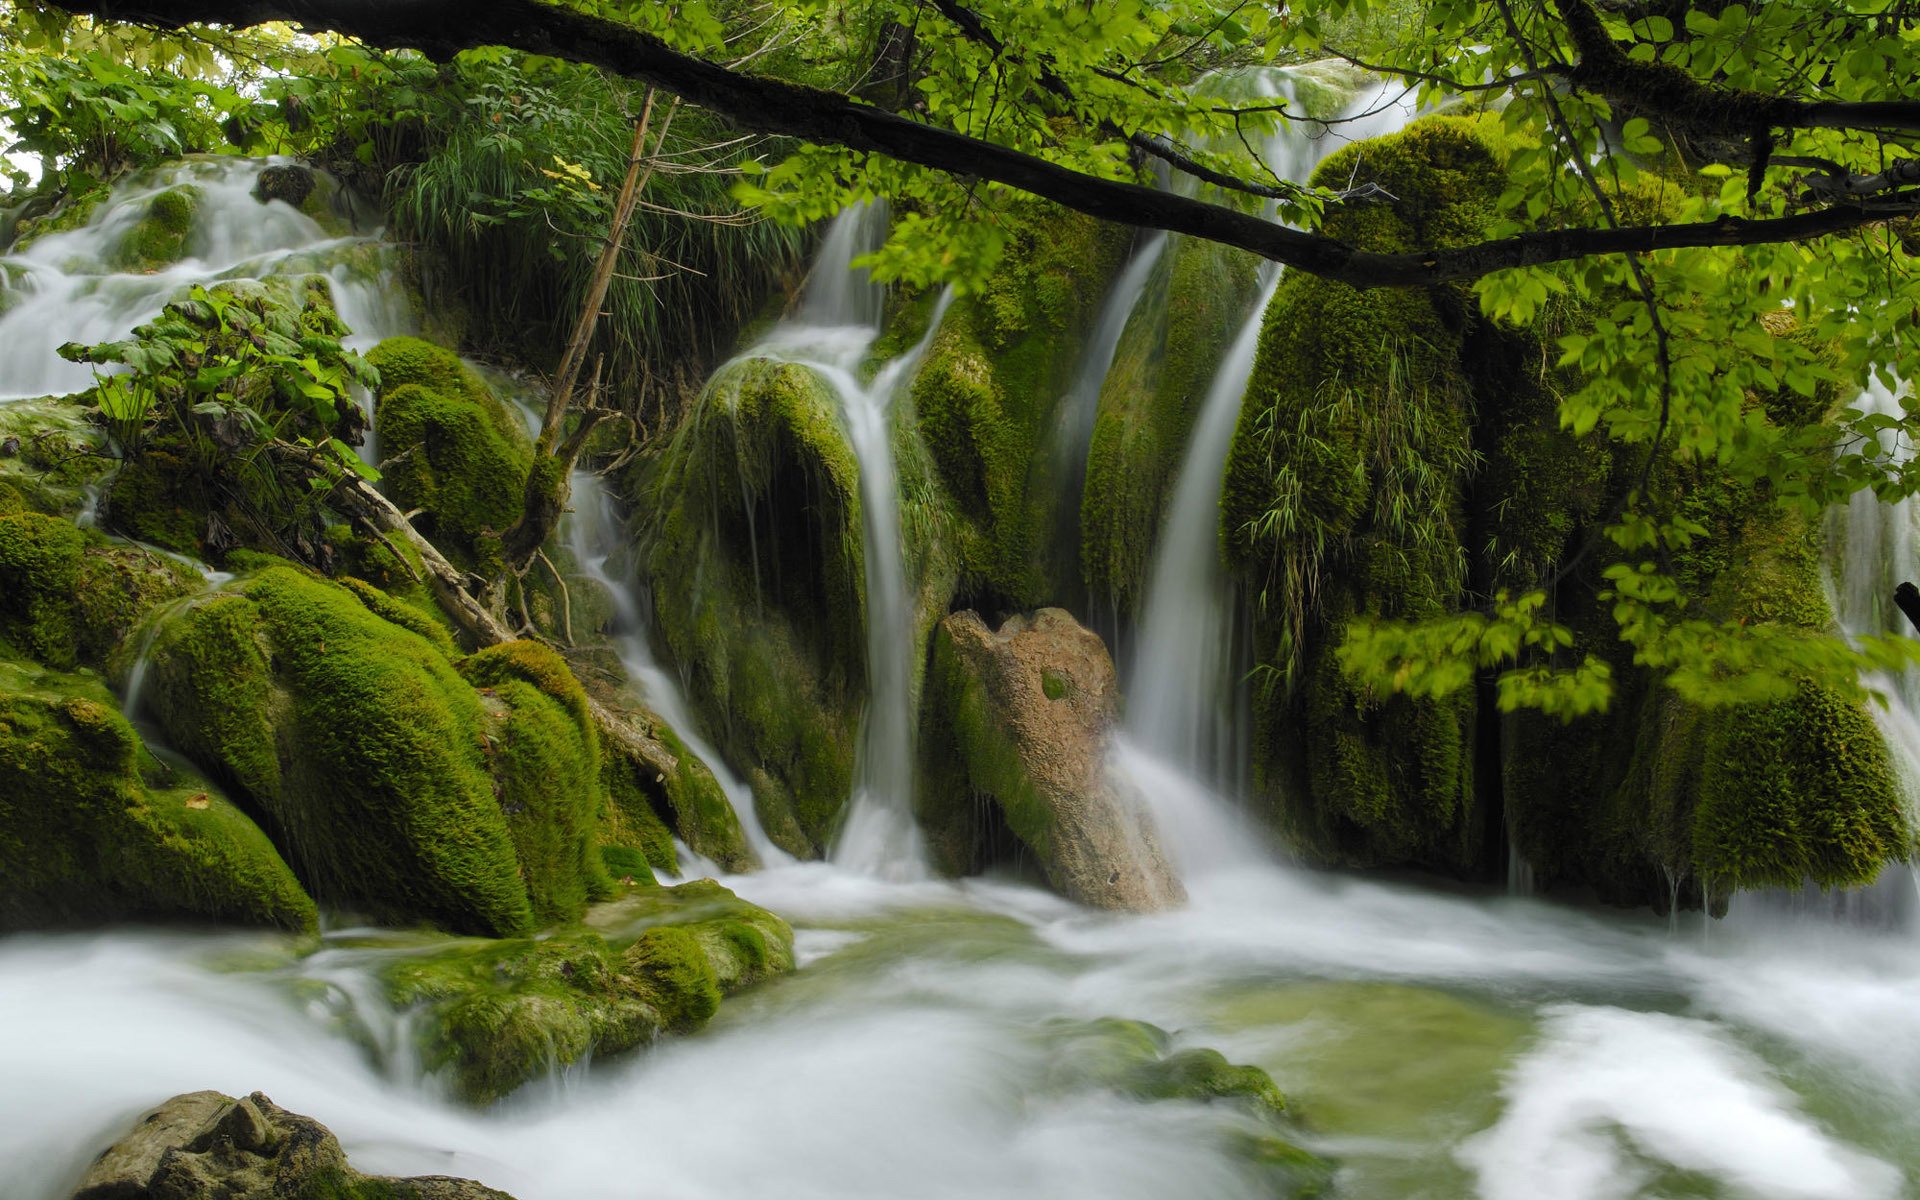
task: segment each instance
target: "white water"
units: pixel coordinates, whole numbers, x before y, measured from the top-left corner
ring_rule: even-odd
[[[332,1126],[363,1170],[471,1175],[528,1200],[766,1197],[1249,1198],[1273,1194],[1231,1141],[1248,1120],[1226,1105],[1136,1102],[1090,1078],[1081,1023],[1114,1016],[1155,1021],[1185,1046],[1209,1046],[1270,1069],[1308,1123],[1310,1144],[1343,1160],[1339,1194],[1356,1199],[1549,1196],[1564,1200],[1701,1196],[1740,1200],[1891,1200],[1920,1163],[1920,949],[1843,929],[1803,940],[1723,938],[1711,952],[1667,938],[1659,922],[1257,868],[1195,880],[1188,909],[1139,918],[1090,913],[1020,886],[877,882],[824,864],[798,864],[725,881],[797,924],[801,973],[731,1001],[709,1030],[523,1093],[490,1114],[461,1110],[412,1074],[403,1015],[389,1011],[350,937],[302,962],[276,937],[135,932],[0,940],[0,1043],[10,1086],[0,1091],[0,1159],[9,1200],[57,1200],[89,1157],[142,1108],[183,1089],[257,1089]],[[348,1016],[374,1049],[340,1031]]]
[[[186,162],[120,185],[83,228],[45,236],[20,253],[0,258],[0,275],[16,301],[0,315],[0,346],[6,347],[6,372],[0,376],[0,400],[76,392],[92,384],[92,367],[62,360],[55,351],[66,341],[93,343],[127,336],[134,327],[157,316],[166,302],[191,284],[315,271],[328,274],[337,310],[356,333],[348,345],[362,350],[387,335],[412,331],[413,319],[396,293],[373,279],[357,279],[340,259],[357,248],[379,245],[378,231],[338,238],[283,201],[260,203],[249,194],[264,161],[226,158]],[[184,259],[149,275],[119,271],[107,262],[114,245],[140,220],[153,196],[183,183],[201,190]]]
[[[572,510],[563,523],[563,537],[581,569],[604,588],[615,606],[614,645],[627,675],[642,700],[673,730],[690,752],[707,764],[738,817],[750,847],[763,866],[792,862],[791,856],[774,844],[760,821],[750,788],[701,734],[676,678],[661,666],[652,651],[645,611],[629,572],[616,577],[609,564],[618,560],[627,543],[627,532],[612,498],[598,474],[578,469],[571,476]]]
[[[835,863],[860,873],[898,879],[918,878],[926,872],[924,849],[912,806],[914,738],[913,672],[916,647],[914,602],[906,577],[891,423],[893,401],[923,359],[951,299],[942,295],[919,342],[863,380],[859,373],[878,334],[885,293],[850,264],[884,238],[886,213],[868,205],[837,216],[823,242],[797,310],[747,355],[800,364],[814,371],[835,395],[859,470],[865,573],[868,692],[853,793],[830,855]]]
[[[1137,774],[1150,759],[1162,759],[1175,779],[1183,775],[1231,793],[1243,790],[1247,755],[1243,657],[1238,641],[1236,592],[1222,562],[1219,538],[1220,498],[1226,461],[1258,347],[1265,312],[1278,281],[1278,270],[1268,267],[1258,295],[1216,369],[1185,452],[1157,548],[1128,681],[1126,736],[1120,749],[1121,764]],[[1143,788],[1166,841],[1185,846],[1172,861],[1183,874],[1201,866],[1242,862],[1258,841],[1236,819],[1219,811],[1222,798],[1204,786],[1175,787],[1163,781]],[[1339,135],[1308,136],[1303,126],[1279,131],[1267,141],[1262,155],[1278,178],[1304,182],[1324,157],[1353,139],[1377,136],[1402,128],[1414,116],[1411,100],[1397,84],[1369,90],[1347,112],[1359,119],[1337,127]],[[1267,95],[1292,99],[1292,84],[1283,75],[1268,77]]]

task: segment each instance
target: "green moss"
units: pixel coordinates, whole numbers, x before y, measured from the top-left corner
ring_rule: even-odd
[[[163,626],[155,640],[150,677],[155,709],[175,743],[243,790],[265,814],[310,891],[328,901],[402,919],[427,919],[461,930],[516,934],[532,927],[536,916],[567,916],[606,882],[584,830],[598,810],[597,750],[565,685],[538,669],[527,669],[518,650],[485,659],[475,670],[500,682],[499,709],[490,709],[432,641],[375,616],[351,591],[283,566],[266,569],[231,592],[195,604]],[[536,797],[535,771],[548,771],[586,792]],[[529,828],[530,813],[551,821],[553,828]]]
[[[172,561],[140,550],[108,545],[99,535],[78,528],[63,519],[32,512],[0,514],[0,637],[41,662],[64,669],[82,663],[100,666],[148,610],[191,591],[197,582],[190,571]]]
[[[6,482],[0,480],[0,516],[9,515],[23,511],[28,508],[25,498],[17,488]]]
[[[495,791],[506,820],[536,918],[545,922],[577,917],[589,899],[602,899],[613,890],[594,842],[604,794],[600,771],[601,753],[598,735],[582,688],[557,653],[537,642],[519,641],[488,648],[459,663],[459,670],[481,692],[493,721],[486,746]]]
[[[1222,356],[1257,294],[1257,259],[1211,242],[1176,237],[1166,249],[1127,327],[1103,385],[1089,451],[1080,518],[1082,571],[1089,594],[1107,600],[1121,613],[1133,613],[1142,598],[1165,507],[1169,503],[1190,432]]]
[[[602,862],[607,874],[618,886],[647,886],[656,883],[652,864],[644,851],[624,846],[609,845],[601,847]]]
[[[1888,751],[1869,713],[1828,689],[1807,684],[1789,699],[1713,713],[1712,728],[1704,742],[1698,806],[1693,819],[1693,869],[1718,894],[1741,888],[1798,887],[1808,880],[1827,887],[1864,885],[1876,878],[1884,864],[1910,857],[1913,835]]]
[[[383,447],[383,479],[389,496],[402,508],[424,510],[416,522],[430,539],[463,565],[489,573],[499,560],[497,537],[521,516],[528,460],[506,440],[484,410],[459,395],[434,391],[414,383],[382,388],[376,407],[376,420]]]
[[[462,1098],[486,1104],[538,1076],[593,1056],[601,1059],[650,1042],[663,1033],[693,1030],[709,1020],[725,995],[793,966],[791,930],[774,915],[739,900],[719,885],[704,881],[672,888],[635,887],[619,902],[593,910],[594,929],[563,929],[541,939],[448,943],[401,962],[387,972],[388,991],[395,1004],[419,1006],[427,1067],[447,1071]]]
[[[139,773],[140,742],[97,682],[16,666],[0,671],[0,929],[84,921],[168,917],[203,917],[309,930],[318,925],[315,907],[267,838],[242,811],[202,782],[179,778],[151,784]]]
[[[363,580],[345,575],[337,581],[354,594],[372,612],[384,620],[422,636],[443,653],[450,656],[457,654],[458,649],[445,625],[412,603],[394,596]]]
[[[802,842],[789,848],[804,855],[825,844],[850,788],[864,681],[864,563],[857,465],[840,429],[833,397],[810,370],[764,361],[739,363],[712,381],[649,479],[648,561],[657,623],[673,656],[688,673],[691,697],[729,758],[761,766],[754,785],[763,811],[789,812]],[[702,787],[698,795],[724,799]]]
[[[150,273],[180,260],[185,255],[202,193],[193,184],[183,184],[159,193],[150,200],[144,212],[113,249],[108,261],[117,269],[132,272]]]
[[[206,528],[209,508],[204,491],[205,480],[168,444],[149,445],[140,456],[124,463],[113,477],[105,493],[105,514],[114,529],[130,537],[176,552],[194,556],[205,555],[201,532]]]
[[[972,528],[962,542],[963,587],[1006,598],[1012,607],[1028,608],[1064,598],[1077,588],[1077,579],[1057,578],[1056,527],[1071,529],[1074,514],[1055,511],[1071,492],[1070,481],[1060,478],[1062,459],[1051,439],[1059,405],[1080,358],[1084,333],[1125,253],[1127,232],[1035,200],[1002,215],[1010,235],[1003,261],[980,293],[957,300],[949,311],[911,388],[911,403],[922,439],[956,511]],[[1066,538],[1069,554],[1076,539]]]
[[[1260,597],[1254,637],[1266,674],[1255,700],[1255,784],[1284,826],[1320,858],[1364,864],[1411,862],[1454,872],[1472,870],[1481,852],[1472,761],[1473,698],[1470,692],[1440,701],[1366,696],[1340,671],[1334,658],[1346,621],[1363,616],[1428,617],[1447,611],[1463,600],[1467,584],[1468,496],[1477,465],[1472,437],[1473,395],[1463,357],[1477,317],[1456,291],[1361,291],[1294,272],[1282,279],[1269,306],[1228,466],[1221,527],[1229,561]],[[1468,119],[1430,118],[1395,135],[1346,149],[1324,162],[1315,179],[1379,182],[1395,201],[1342,207],[1327,220],[1327,234],[1379,251],[1478,239],[1502,185],[1502,174]]]

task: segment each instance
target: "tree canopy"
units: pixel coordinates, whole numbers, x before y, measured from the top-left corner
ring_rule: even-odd
[[[1019,190],[1102,218],[1208,238],[1353,287],[1468,287],[1488,319],[1543,331],[1578,384],[1560,398],[1562,427],[1581,437],[1599,431],[1644,458],[1639,485],[1607,517],[1609,600],[1638,661],[1702,702],[1781,695],[1807,675],[1838,681],[1913,661],[1915,645],[1899,638],[1847,639],[1717,621],[1677,584],[1670,558],[1703,532],[1656,485],[1676,465],[1709,463],[1811,515],[1866,489],[1891,502],[1920,486],[1908,454],[1920,316],[1911,221],[1920,204],[1920,101],[1888,95],[1920,65],[1920,9],[1902,0],[1680,5],[1657,0],[1341,0],[1294,6],[1215,0],[1079,4],[1051,0],[790,0],[785,3],[633,3],[622,0],[75,0],[54,7],[97,19],[78,30],[45,7],[16,5],[3,85],[24,147],[47,156],[137,157],[136,140],[302,150],[316,139],[315,112],[334,113],[324,136],[367,145],[395,133],[369,116],[405,97],[427,112],[441,80],[385,50],[468,64],[506,49],[665,89],[747,131],[790,139],[739,157],[736,197],[788,225],[884,197],[897,215],[875,270],[908,283],[977,284],[1005,247],[997,211]],[[1328,57],[1404,82],[1423,104],[1496,111],[1508,178],[1483,240],[1454,245],[1360,248],[1319,231],[1328,210],[1382,199],[1277,180],[1254,151],[1264,130],[1294,121],[1339,137],[1339,124],[1278,100],[1194,85],[1211,74]],[[1349,668],[1380,688],[1432,695],[1466,686],[1478,669],[1505,668],[1502,703],[1571,715],[1605,705],[1611,689],[1603,662],[1568,662],[1543,581],[1437,621],[1362,626],[1342,654]],[[1756,396],[1854,394],[1872,377],[1900,394],[1903,417],[1849,410],[1810,425],[1768,422]],[[567,178],[572,157],[556,153],[552,184],[521,189],[524,207],[605,204]],[[1591,318],[1563,331],[1549,319],[1572,305]],[[66,94],[92,117],[52,118]],[[176,70],[173,83],[141,71],[143,59]],[[86,56],[37,53],[27,36]],[[1155,168],[1193,185],[1155,186]]]

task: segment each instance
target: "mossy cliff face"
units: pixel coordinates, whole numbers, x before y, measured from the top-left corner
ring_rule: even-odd
[[[857,465],[841,429],[833,396],[811,371],[791,364],[751,360],[735,364],[710,383],[648,480],[648,565],[657,624],[673,656],[688,676],[690,695],[724,754],[747,770],[764,824],[789,850],[806,856],[826,846],[850,787],[864,686],[864,561]]]
[[[1542,344],[1593,317],[1563,305],[1523,334],[1491,326],[1459,292],[1359,292],[1296,274],[1283,278],[1271,307],[1228,467],[1222,529],[1230,562],[1250,586],[1264,686],[1256,693],[1255,785],[1278,823],[1318,859],[1359,864],[1411,864],[1456,873],[1490,873],[1508,836],[1545,885],[1583,885],[1618,903],[1721,902],[1738,887],[1858,884],[1907,851],[1911,835],[1883,743],[1865,709],[1810,683],[1785,699],[1706,710],[1683,703],[1633,662],[1602,599],[1608,544],[1556,590],[1553,615],[1576,632],[1572,655],[1596,654],[1612,663],[1617,692],[1609,712],[1566,725],[1529,713],[1497,715],[1488,687],[1436,701],[1364,695],[1334,659],[1346,622],[1364,616],[1424,618],[1458,608],[1470,593],[1539,586],[1579,549],[1637,476],[1640,455],[1560,430],[1556,397],[1579,385],[1544,368]],[[1709,531],[1674,558],[1681,585],[1706,618],[1824,631],[1833,626],[1821,583],[1819,530],[1711,467],[1669,467],[1659,484],[1667,503]],[[1325,178],[1378,180],[1397,201],[1339,209],[1326,231],[1373,250],[1454,244],[1478,237],[1502,176],[1473,119],[1432,119],[1329,159]],[[1756,416],[1793,423],[1820,420],[1831,403],[1754,397]]]
[[[1264,681],[1255,698],[1254,785],[1285,828],[1318,858],[1355,864],[1414,863],[1454,871],[1471,869],[1481,852],[1474,793],[1472,695],[1439,701],[1365,696],[1346,679],[1334,657],[1346,621],[1364,615],[1418,618],[1440,614],[1460,602],[1466,583],[1466,493],[1473,467],[1471,395],[1459,361],[1473,317],[1470,299],[1452,291],[1379,290],[1364,292],[1295,272],[1283,278],[1266,314],[1259,349],[1229,459],[1222,520],[1228,558],[1259,598],[1254,632]],[[1336,154],[1319,169],[1317,181],[1376,181],[1398,201],[1343,207],[1327,220],[1327,234],[1383,252],[1477,238],[1502,182],[1501,170],[1466,121],[1441,118]]]
[[[478,376],[449,351],[416,337],[389,338],[366,355],[382,377],[375,410],[385,490],[401,508],[424,510],[416,522],[438,547],[461,565],[492,575],[501,562],[497,536],[520,518],[530,461],[524,431]]]
[[[1255,300],[1258,283],[1258,261],[1249,254],[1209,242],[1175,236],[1165,250],[1122,337],[1102,388],[1089,451],[1080,517],[1082,574],[1089,597],[1121,614],[1134,615],[1143,596],[1162,517],[1176,483],[1188,437],[1224,350]]]
[[[388,992],[396,1004],[421,1008],[425,1065],[446,1072],[460,1096],[472,1103],[490,1103],[534,1078],[593,1056],[600,1059],[651,1042],[661,1034],[697,1030],[715,1013],[723,996],[794,967],[791,930],[779,917],[736,898],[715,882],[702,880],[672,888],[643,888],[593,913],[590,927],[562,931],[540,939],[457,943],[402,962],[386,971]]]
[[[1071,383],[1089,325],[1126,251],[1129,231],[1033,201],[1006,215],[1013,234],[1003,263],[982,291],[953,302],[909,391],[913,419],[957,518],[955,534],[962,589],[971,596],[995,598],[1004,607],[1030,608],[1075,598],[1080,585],[1061,568],[1072,559],[1052,542],[1072,481],[1061,479],[1054,438],[1060,400]]]
[[[312,894],[330,903],[402,920],[425,919],[460,931],[522,934],[541,921],[577,916],[582,901],[608,886],[586,834],[599,810],[598,751],[563,663],[540,647],[504,646],[477,657],[467,668],[491,695],[474,690],[433,641],[381,618],[350,590],[279,565],[188,607],[159,628],[152,649],[148,695],[172,742],[242,792],[259,809]]]
[[[1507,719],[1504,767],[1512,842],[1545,884],[1585,884],[1616,901],[1723,905],[1734,890],[1757,887],[1848,886],[1870,882],[1886,863],[1910,856],[1913,833],[1906,804],[1884,740],[1865,706],[1806,680],[1784,699],[1700,709],[1656,688],[1611,634],[1604,606],[1578,595],[1564,617],[1577,633],[1573,653],[1595,652],[1612,660],[1620,688],[1610,712],[1563,726],[1526,713]],[[1675,559],[1676,572],[1707,618],[1825,633],[1834,628],[1821,571],[1822,536],[1816,524],[1774,505],[1764,489],[1740,485],[1710,466],[1675,470],[1666,482],[1670,500],[1708,531]],[[1822,411],[1795,414],[1768,404],[1769,419],[1818,420]]]
[[[187,917],[264,924],[309,931],[317,925],[316,908],[265,834],[226,798],[203,782],[171,772],[147,755],[97,677],[67,675],[0,659],[0,930],[93,921]]]

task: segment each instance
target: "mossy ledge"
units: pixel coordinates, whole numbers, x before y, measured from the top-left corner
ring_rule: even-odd
[[[792,931],[778,916],[738,899],[714,881],[701,880],[670,888],[644,887],[590,913],[588,926],[553,931],[537,940],[461,941],[408,955],[384,972],[391,1001],[420,1010],[423,1057],[428,1068],[445,1072],[459,1095],[470,1103],[489,1104],[530,1080],[593,1056],[598,1060],[651,1042],[661,1035],[696,1030],[711,1018],[724,996],[793,967]]]

